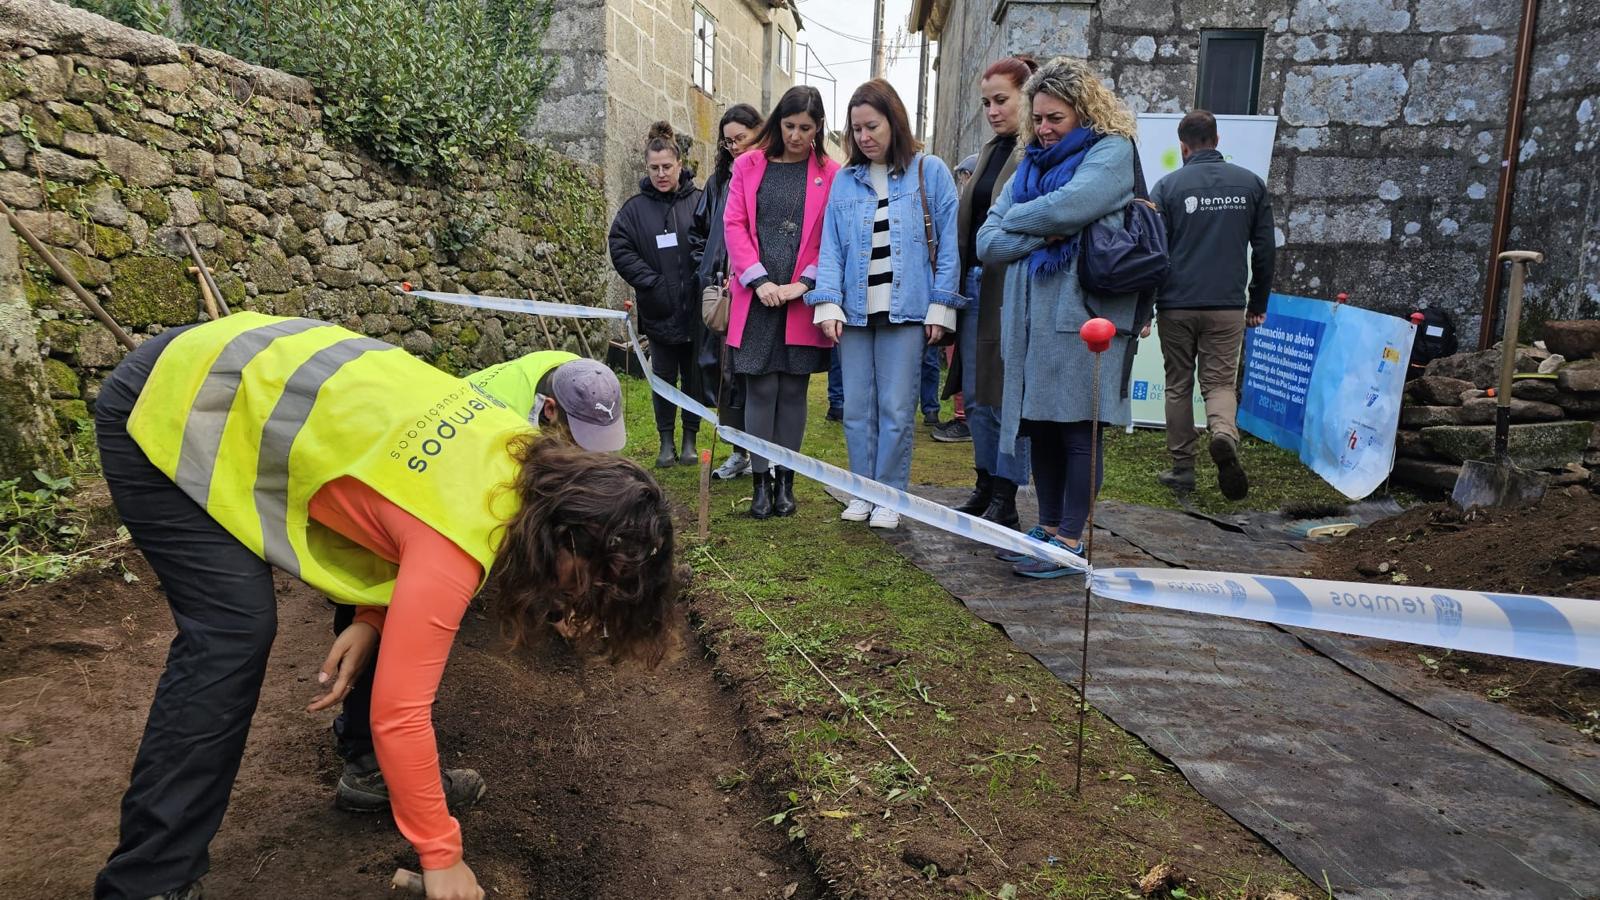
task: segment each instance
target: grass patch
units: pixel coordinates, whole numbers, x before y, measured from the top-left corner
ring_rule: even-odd
[[[1091,710],[1081,796],[1072,793],[1078,700],[1075,693],[858,523],[840,522],[838,504],[812,481],[796,480],[797,515],[758,522],[746,516],[750,481],[713,484],[710,541],[701,545],[690,520],[683,523],[682,552],[697,573],[693,601],[705,638],[744,697],[760,759],[750,774],[784,803],[766,825],[805,842],[827,877],[847,896],[905,896],[907,880],[940,882],[927,891],[958,896],[1122,898],[1140,875],[1169,858],[1196,875],[1191,896],[1237,896],[1266,884],[1308,891],[1287,863],[1207,802],[1138,741]],[[970,444],[936,444],[920,428],[911,478],[918,483],[961,485],[970,481]],[[847,465],[841,425],[825,421],[824,378],[814,379],[805,453],[837,465]],[[628,380],[625,399],[631,439],[626,452],[650,466],[657,450],[648,386]],[[684,510],[697,510],[698,470],[677,466],[654,471]],[[1006,862],[1003,868],[939,802],[940,791]],[[876,737],[864,714],[916,764],[921,776]],[[931,858],[911,851],[929,846],[960,849]]]

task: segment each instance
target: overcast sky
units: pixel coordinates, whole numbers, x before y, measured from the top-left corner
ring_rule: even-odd
[[[870,77],[873,0],[793,0],[804,24],[798,39],[802,45],[809,45],[812,77],[809,81],[822,92],[830,128],[843,128],[842,111],[854,89]],[[915,127],[919,54],[923,35],[909,33],[906,26],[912,0],[885,0],[885,29],[887,77],[899,93]],[[796,79],[801,82],[808,56],[802,48],[797,55]],[[934,81],[931,71],[928,86],[928,114],[930,136]],[[837,79],[837,112],[833,86],[822,77],[830,74]],[[818,61],[827,67],[826,73],[817,66]]]

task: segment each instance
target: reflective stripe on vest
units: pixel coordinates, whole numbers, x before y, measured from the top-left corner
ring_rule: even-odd
[[[569,352],[551,350],[531,353],[510,361],[492,366],[467,376],[469,381],[507,405],[511,410],[528,419],[531,425],[537,428],[537,419],[533,409],[537,389],[544,376],[557,367],[567,362],[579,359],[578,355]]]
[[[159,358],[129,420],[129,432],[151,460],[246,547],[344,603],[386,604],[397,567],[308,520],[309,499],[325,484],[344,475],[357,478],[458,545],[487,571],[492,565],[503,523],[516,511],[517,499],[506,487],[518,473],[507,442],[531,432],[522,416],[466,381],[440,371],[393,346],[323,322],[239,313],[191,329],[173,340]]]

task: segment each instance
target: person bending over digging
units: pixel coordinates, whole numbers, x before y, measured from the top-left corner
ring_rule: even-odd
[[[654,665],[664,652],[677,591],[672,522],[662,488],[634,462],[536,435],[524,418],[482,391],[388,345],[323,322],[245,312],[153,337],[124,359],[104,384],[94,407],[98,444],[115,507],[167,593],[177,628],[122,803],[120,840],[95,883],[100,898],[195,898],[236,776],[277,626],[271,567],[277,566],[357,611],[354,624],[335,639],[318,676],[329,689],[307,707],[314,712],[338,703],[376,651],[371,728],[397,826],[419,853],[430,899],[484,897],[464,858],[460,827],[447,810],[430,712],[455,633],[473,595],[490,586],[490,610],[514,645],[555,622],[581,646]]]
[[[619,452],[626,442],[620,382],[610,367],[565,351],[550,350],[531,353],[466,376],[469,382],[522,417],[542,434],[574,442],[588,451]],[[379,812],[390,809],[389,791],[375,752],[371,724],[373,668],[370,663],[353,676],[340,713],[333,724],[337,752],[344,763],[336,788],[335,805],[352,812]],[[452,813],[461,813],[482,796],[486,786],[478,772],[470,769],[447,769],[441,775],[447,806]],[[340,634],[357,620],[357,607],[345,604],[335,604],[333,633]]]

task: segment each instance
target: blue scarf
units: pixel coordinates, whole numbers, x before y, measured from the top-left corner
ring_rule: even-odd
[[[1090,128],[1079,126],[1048,149],[1036,143],[1030,143],[1017,167],[1013,183],[1013,199],[1015,203],[1025,203],[1052,193],[1070,182],[1083,159],[1098,137]],[[1047,245],[1031,253],[1029,259],[1029,275],[1054,274],[1064,270],[1073,262],[1078,244],[1078,235],[1074,235],[1061,242]]]

